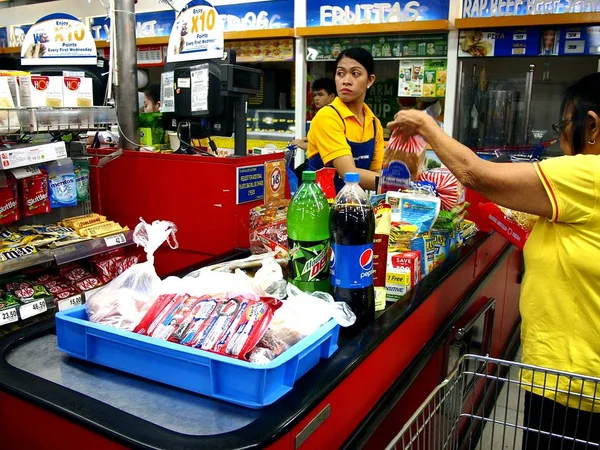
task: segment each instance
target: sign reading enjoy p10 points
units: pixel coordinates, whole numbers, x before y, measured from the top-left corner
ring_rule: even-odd
[[[559,14],[595,12],[600,12],[600,2],[596,0],[488,0],[463,0],[463,18],[483,17],[524,16],[528,15]]]
[[[352,0],[307,0],[307,26],[324,26],[389,23],[432,20],[447,19],[449,11],[449,0],[418,0],[387,2],[360,3]]]

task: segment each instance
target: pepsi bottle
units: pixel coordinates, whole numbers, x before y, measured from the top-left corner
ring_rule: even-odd
[[[357,318],[356,323],[348,331],[352,334],[373,321],[375,313],[375,299],[373,283],[373,239],[375,228],[375,218],[366,193],[359,185],[359,173],[350,172],[345,174],[345,185],[340,191],[336,198],[336,203],[331,213],[330,220],[330,231],[332,239],[331,247],[330,266],[332,293],[336,300],[345,302],[351,307]]]

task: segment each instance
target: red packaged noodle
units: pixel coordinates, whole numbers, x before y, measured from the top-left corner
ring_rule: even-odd
[[[13,177],[9,176],[7,179],[7,186],[0,189],[0,225],[9,224],[21,219],[19,208],[17,184]]]
[[[43,172],[41,174],[32,176],[21,180],[22,208],[24,217],[28,217],[40,214],[50,213],[51,209],[49,196],[48,177],[47,173]]]

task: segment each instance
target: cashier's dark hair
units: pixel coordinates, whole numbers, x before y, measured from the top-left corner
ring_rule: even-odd
[[[588,112],[593,111],[600,116],[600,73],[594,73],[580,79],[572,85],[564,92],[560,111],[560,119],[563,124],[563,134],[566,124],[562,120],[569,117],[569,108],[570,110],[571,136],[564,135],[571,145],[573,154],[579,154],[584,151],[586,143],[586,132],[590,125]]]
[[[338,56],[336,60],[336,68],[339,63],[343,57],[347,57],[355,60],[358,62],[366,69],[368,76],[374,75],[374,60],[370,52],[360,47],[354,47],[343,50]]]
[[[161,93],[160,84],[155,84],[148,86],[144,91],[144,95],[148,97],[154,103],[156,103],[160,101],[160,95]]]

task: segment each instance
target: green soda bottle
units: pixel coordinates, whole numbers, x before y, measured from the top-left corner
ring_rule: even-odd
[[[329,256],[330,244],[329,222],[330,208],[326,197],[316,183],[316,172],[306,171],[302,175],[302,183],[289,205],[287,219],[289,254],[289,281],[303,291],[308,292],[320,291],[329,292],[330,288]]]

